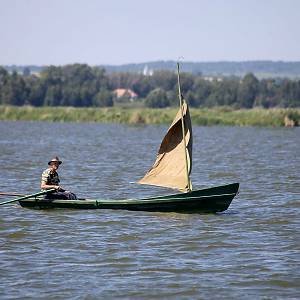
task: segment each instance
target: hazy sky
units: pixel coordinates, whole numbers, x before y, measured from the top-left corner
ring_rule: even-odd
[[[118,64],[159,60],[176,60],[182,55],[185,61],[256,60],[300,60],[300,0],[173,0],[106,0],[0,0],[0,64],[62,64],[78,62],[92,64]]]

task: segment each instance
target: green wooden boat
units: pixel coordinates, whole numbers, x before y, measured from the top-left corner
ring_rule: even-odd
[[[43,209],[56,208],[92,209],[122,209],[134,211],[174,212],[191,213],[214,213],[226,211],[238,192],[239,186],[238,182],[233,184],[192,191],[188,193],[177,194],[155,197],[140,199],[112,200],[96,199],[62,200],[46,200],[39,197],[20,200],[19,202],[22,207]]]
[[[166,187],[179,190],[184,193],[138,199],[115,200],[97,199],[60,200],[62,199],[47,200],[42,197],[43,192],[17,199],[22,207],[35,208],[65,208],[88,209],[123,209],[135,211],[179,212],[196,213],[202,212],[207,213],[211,213],[222,212],[227,210],[233,199],[237,195],[239,187],[239,183],[234,183],[226,185],[192,191],[192,184],[190,179],[190,175],[192,167],[192,129],[190,116],[187,102],[183,98],[181,92],[180,85],[179,64],[177,64],[178,78],[178,90],[180,105],[179,110],[160,146],[155,162],[148,172],[136,183]]]

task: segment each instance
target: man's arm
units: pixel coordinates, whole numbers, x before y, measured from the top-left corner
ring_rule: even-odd
[[[44,182],[42,180],[41,185],[41,189],[47,190],[48,189],[53,189],[53,188],[57,190],[61,189],[60,188],[60,186],[58,185],[48,185]]]

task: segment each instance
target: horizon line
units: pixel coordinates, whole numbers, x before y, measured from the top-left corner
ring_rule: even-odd
[[[172,63],[172,62],[176,63],[178,61],[170,59],[166,60],[161,59],[159,60],[154,60],[138,62],[131,62],[118,64],[102,63],[97,63],[97,64],[85,62],[68,62],[61,64],[60,63],[56,64],[49,63],[41,64],[30,63],[28,64],[18,64],[14,63],[8,64],[0,64],[0,66],[12,67],[13,66],[36,66],[40,67],[45,66],[62,66],[76,64],[85,64],[91,66],[116,66],[116,67],[120,66],[131,65],[148,64],[160,62],[161,63]],[[200,61],[182,61],[181,59],[181,64],[194,63],[194,64],[201,63],[243,63],[262,62],[267,63],[265,62],[278,63],[300,63],[300,60],[274,60],[262,59],[254,60],[248,59],[250,60],[222,60]]]

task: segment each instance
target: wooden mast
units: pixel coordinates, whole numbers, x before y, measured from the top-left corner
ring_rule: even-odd
[[[188,186],[187,185],[188,189],[187,192],[190,192],[191,190],[189,174],[188,167],[187,153],[187,149],[185,135],[185,128],[183,116],[184,112],[183,111],[183,103],[181,91],[180,80],[179,68],[179,64],[177,61],[177,70],[178,88],[179,100],[180,104],[181,116],[182,130],[183,140],[184,152],[185,158],[186,174]]]

